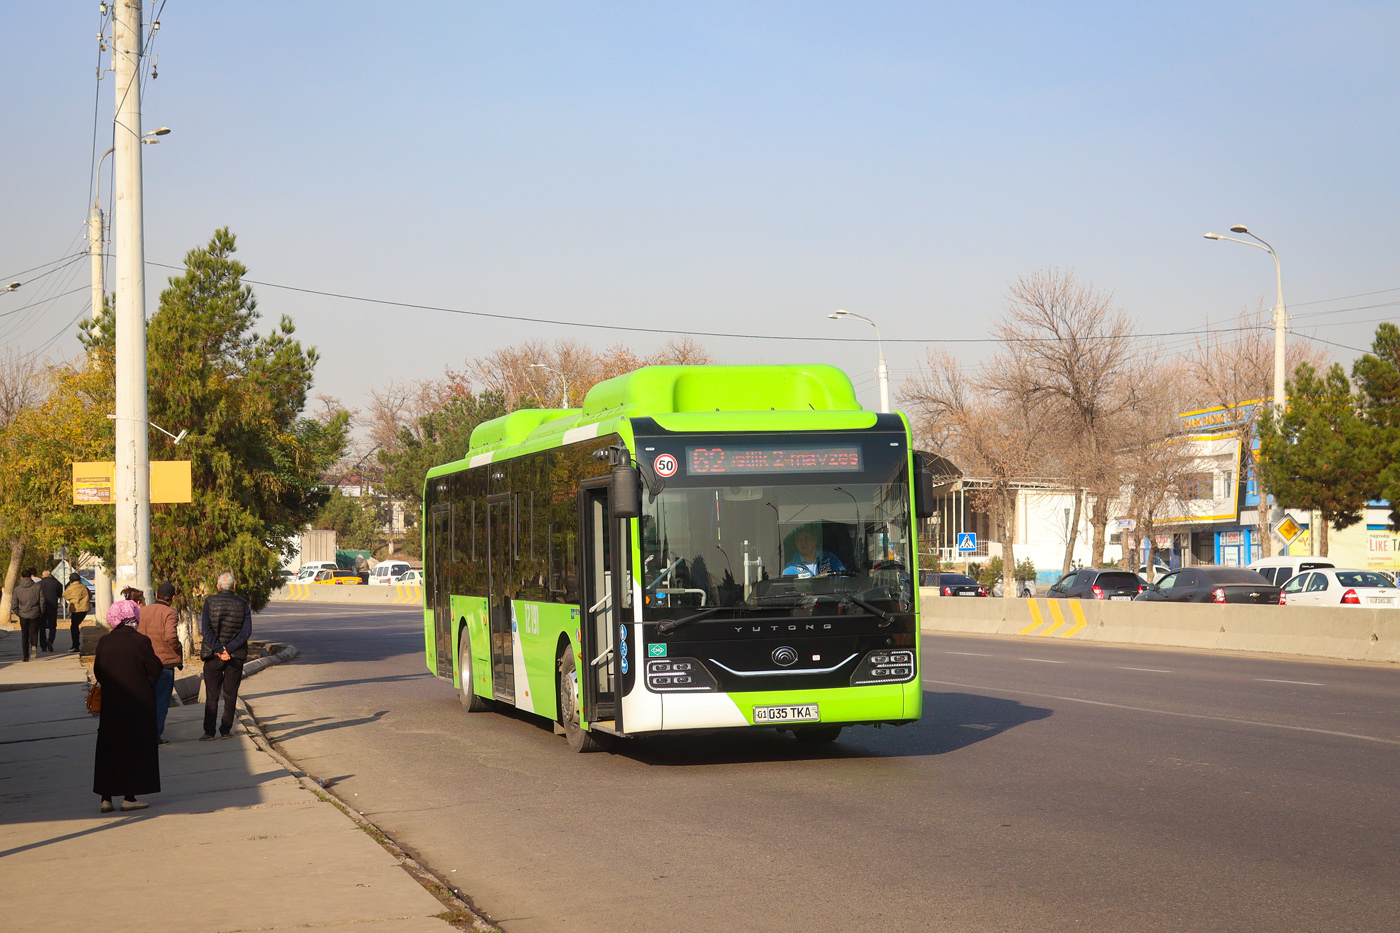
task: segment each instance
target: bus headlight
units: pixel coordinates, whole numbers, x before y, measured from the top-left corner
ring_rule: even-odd
[[[719,689],[716,680],[698,660],[693,658],[648,659],[646,669],[646,683],[648,688],[654,692],[715,692]]]
[[[851,686],[887,683],[905,683],[915,678],[914,651],[899,649],[879,649],[867,653],[858,665],[850,680]]]

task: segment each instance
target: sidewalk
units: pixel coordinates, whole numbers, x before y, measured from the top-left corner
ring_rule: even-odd
[[[21,664],[18,634],[0,633],[0,910],[6,932],[68,930],[276,931],[296,928],[373,933],[446,933],[458,929],[440,918],[448,909],[413,880],[389,853],[332,804],[318,799],[267,753],[259,750],[241,721],[230,740],[201,742],[203,706],[171,707],[161,754],[162,793],[141,798],[152,804],[148,810],[102,815],[91,789],[97,717],[85,712],[86,676],[76,654],[45,654]]]

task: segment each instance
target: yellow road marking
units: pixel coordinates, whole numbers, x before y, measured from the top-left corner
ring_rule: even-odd
[[[1032,597],[1028,602],[1030,613],[1033,620],[1031,624],[1019,631],[1017,635],[1027,635],[1044,623],[1038,603],[1040,601]]]
[[[1058,600],[1048,600],[1048,607],[1053,618],[1054,618],[1055,624],[1040,634],[1047,636],[1051,635],[1065,624],[1065,620],[1061,611]]]
[[[1066,631],[1062,633],[1059,637],[1067,638],[1072,636],[1087,625],[1087,621],[1085,615],[1079,601],[1072,601],[1070,605],[1076,623]]]

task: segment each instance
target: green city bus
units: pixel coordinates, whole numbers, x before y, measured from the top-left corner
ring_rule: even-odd
[[[554,720],[574,750],[592,751],[622,737],[677,731],[761,727],[792,731],[800,741],[832,741],[845,725],[913,722],[921,716],[920,638],[914,517],[932,503],[931,485],[913,449],[905,417],[862,410],[848,378],[834,366],[651,366],[595,385],[577,410],[522,409],[477,426],[464,459],[430,469],[424,485],[425,663],[438,678],[453,683],[470,712],[507,705]]]

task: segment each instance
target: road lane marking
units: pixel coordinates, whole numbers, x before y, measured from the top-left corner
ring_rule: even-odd
[[[1081,698],[1047,694],[1004,688],[945,681],[923,679],[922,683],[926,685],[947,686],[998,693],[1019,695],[1152,714],[1249,726],[1256,726],[1355,739],[1400,747],[1400,740],[1358,734],[1325,729],[1227,717],[1139,707]]]
[[[1064,661],[1033,658],[1020,658],[1020,660],[1032,662],[1043,663],[1061,664],[1065,663]]]
[[[1033,622],[1021,630],[1016,634],[1021,635],[1027,635],[1044,623],[1037,600],[1033,598],[1028,601],[1028,606]]]
[[[1065,625],[1065,619],[1062,613],[1058,600],[1050,600],[1048,604],[1049,611],[1054,620],[1055,624],[1039,634],[1046,636],[1052,635],[1057,630]]]
[[[1254,678],[1258,682],[1264,682],[1297,685],[1322,686],[1326,684],[1316,682],[1306,682],[1287,680],[1282,680],[1262,678]]]
[[[1134,667],[1119,667],[1118,669],[1143,672],[1168,673],[1173,673],[1169,670],[1140,668]]]
[[[1070,607],[1076,623],[1058,637],[1069,638],[1075,634],[1087,625],[1087,621],[1083,610],[1078,600],[1070,602]]]
[[[943,653],[957,655],[983,657],[994,657],[990,654],[958,651],[947,651]]]

